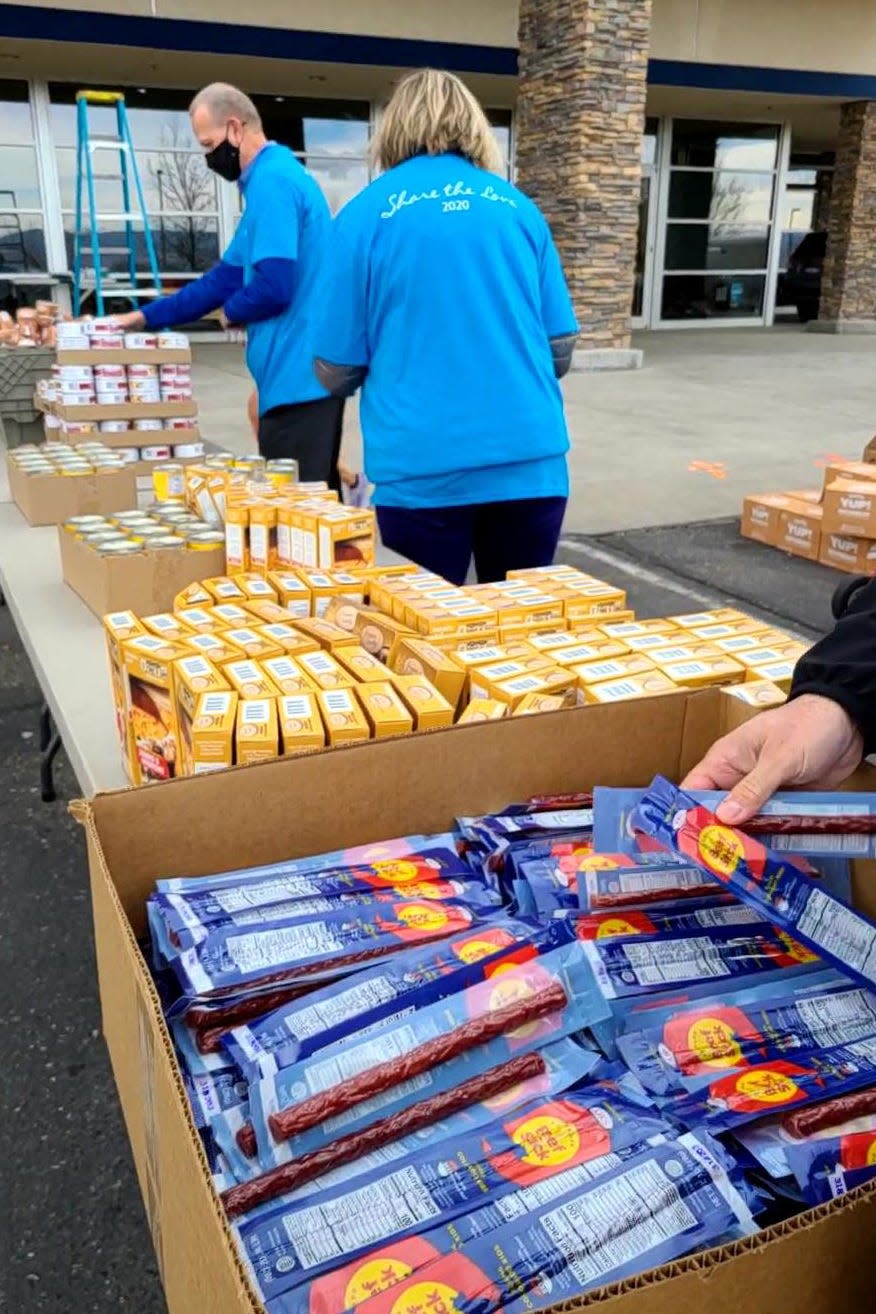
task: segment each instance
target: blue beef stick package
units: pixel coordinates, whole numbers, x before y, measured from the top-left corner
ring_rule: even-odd
[[[690,1003],[628,1016],[616,1042],[622,1058],[647,1090],[660,1097],[676,1098],[709,1086],[716,1074],[739,1072],[772,1059],[791,1057],[876,1036],[876,996],[834,973],[802,978],[793,988],[777,984],[727,992]]]
[[[572,929],[559,923],[540,927],[516,919],[500,918],[476,930],[433,944],[395,954],[378,964],[292,1001],[246,1025],[235,1027],[222,1038],[223,1048],[250,1080],[276,1072],[376,1023],[402,1015],[484,980],[514,963],[527,961],[573,938]]]
[[[837,968],[868,986],[876,985],[876,924],[832,896],[797,866],[794,861],[769,850],[752,837],[719,822],[713,814],[659,776],[640,803],[634,822],[640,829],[673,852],[692,861],[736,895]]]
[[[876,1132],[870,1131],[851,1131],[831,1136],[788,1144],[786,1151],[788,1163],[805,1201],[814,1205],[821,1204],[838,1197],[876,1178]]]
[[[677,1134],[669,1123],[598,1089],[583,1088],[556,1099],[530,1101],[506,1117],[451,1143],[442,1141],[358,1178],[357,1182],[317,1193],[298,1203],[281,1202],[235,1225],[238,1241],[265,1300],[269,1300],[381,1245],[447,1223],[484,1204],[518,1194],[522,1206],[539,1203],[539,1189],[551,1180],[558,1196],[616,1166],[622,1153],[630,1156]]]
[[[531,1304],[528,1293],[551,1292],[545,1303],[564,1302],[602,1285],[666,1263],[713,1244],[727,1234],[746,1235],[756,1230],[749,1209],[729,1178],[723,1151],[708,1138],[690,1134],[650,1147],[602,1175],[557,1197],[548,1192],[526,1212],[511,1211],[510,1222],[502,1218],[501,1201],[463,1216],[455,1223],[386,1245],[296,1291],[268,1303],[269,1314],[409,1314],[452,1309],[456,1314],[492,1314],[505,1309],[524,1310]]]
[[[202,941],[176,956],[172,962],[185,998],[211,1000],[231,995],[242,989],[301,980],[307,984],[348,974],[371,958],[433,940],[442,939],[478,925],[483,920],[466,905],[411,899],[360,911],[354,905],[339,912],[319,915],[308,921],[292,919],[253,928],[220,926]]]
[[[506,1062],[585,1028],[607,1015],[605,1004],[593,981],[580,944],[573,942],[424,1008],[400,1020],[379,1027],[357,1042],[349,1038],[295,1065],[251,1084],[250,1103],[260,1162],[265,1170],[311,1151],[432,1096],[447,1091]],[[277,1117],[306,1099],[323,1094],[331,1106],[333,1091],[348,1080],[375,1067],[396,1062],[399,1074],[377,1093],[287,1139],[274,1136]],[[463,1025],[479,1019],[488,1025],[493,1013],[514,1006],[528,1017],[528,1009],[533,1009],[532,1020],[511,1028],[407,1078],[401,1060],[419,1047],[452,1035]],[[541,997],[551,1009],[537,1017],[535,1007]]]
[[[491,814],[475,817],[458,817],[456,823],[466,851],[485,873],[503,873],[513,850],[532,841],[556,841],[562,838],[575,847],[589,847],[593,818],[592,808],[575,808],[546,810],[528,809],[525,805],[500,814]]]
[[[257,1206],[246,1214],[247,1218],[254,1218],[283,1205],[292,1206],[309,1197],[341,1187],[346,1190],[350,1183],[370,1173],[382,1170],[442,1141],[452,1148],[464,1137],[481,1128],[485,1128],[531,1101],[558,1097],[586,1081],[600,1069],[599,1056],[576,1037],[565,1037],[544,1047],[539,1053],[545,1067],[541,1073],[516,1084],[487,1101],[473,1104],[426,1127],[363,1155],[351,1162],[330,1170],[308,1183],[263,1206]],[[260,1169],[256,1159],[247,1164],[242,1181],[259,1174]],[[610,1095],[620,1094],[629,1102],[639,1102],[635,1094],[629,1095],[612,1084],[609,1090]],[[642,1101],[641,1107],[652,1108]]]
[[[609,912],[648,905],[672,905],[681,900],[713,898],[717,902],[727,899],[718,883],[707,876],[697,867],[683,865],[663,851],[634,857],[620,853],[594,853],[579,860],[575,874],[579,905],[585,912]]]
[[[577,875],[555,859],[529,859],[515,864],[515,873],[510,886],[517,909],[521,916],[541,919],[552,916],[554,912],[578,907]]]
[[[757,911],[736,900],[718,903],[710,897],[702,901],[686,900],[682,907],[630,908],[614,913],[607,912],[593,913],[574,912],[566,915],[574,926],[577,939],[594,940],[641,935],[663,935],[677,932],[727,928],[737,926],[768,925]]]
[[[674,1101],[672,1114],[689,1127],[704,1127],[713,1132],[733,1131],[758,1118],[834,1098],[876,1084],[876,1039],[872,1036],[859,1041],[790,1058],[777,1058],[723,1075],[715,1075],[708,1085]]]
[[[498,891],[487,887],[483,882],[469,879],[426,882],[369,891],[358,889],[350,892],[291,899],[280,902],[220,910],[221,903],[232,903],[239,891],[217,891],[217,901],[205,914],[203,920],[190,907],[193,896],[159,895],[149,901],[149,917],[156,959],[170,963],[176,954],[198,943],[221,926],[256,926],[282,921],[311,918],[323,913],[335,913],[351,905],[367,908],[414,898],[438,902],[455,901],[486,913],[496,910],[502,904]]]

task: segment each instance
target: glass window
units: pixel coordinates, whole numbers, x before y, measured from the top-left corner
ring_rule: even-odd
[[[661,315],[664,320],[757,318],[763,316],[765,281],[764,274],[704,275],[665,275],[663,282]]]
[[[0,144],[0,209],[40,209],[41,202],[35,149],[31,146]],[[0,104],[0,121],[5,108]],[[4,124],[0,129],[1,136],[6,128]]]
[[[700,168],[771,170],[776,168],[779,133],[778,125],[678,119],[674,121],[671,160],[672,165]]]
[[[0,79],[0,276],[45,271],[47,267],[44,222],[27,81]]]
[[[668,214],[671,219],[708,219],[715,223],[768,223],[771,212],[774,174],[720,171],[708,172],[673,169],[670,176]]]
[[[659,119],[648,117],[645,122],[645,127],[641,144],[641,162],[643,166],[656,164],[657,144],[657,138],[659,123]]]
[[[206,271],[219,257],[218,219],[214,218],[151,216],[150,221],[152,236],[160,270],[168,272],[185,273]],[[108,222],[100,226],[100,241],[106,252],[102,257],[102,267],[106,273],[127,273],[127,254],[122,250],[109,249],[124,247],[124,224]],[[149,273],[149,267],[145,240],[141,229],[136,235],[136,268],[141,273]],[[74,217],[68,214],[65,218],[65,236],[68,259],[72,268],[75,234]],[[86,230],[83,241],[87,245],[91,243],[91,234]]]
[[[0,213],[0,279],[5,274],[47,271],[47,264],[43,219],[41,214],[11,213]]]
[[[698,223],[694,224],[671,223],[667,223],[665,266],[667,270],[699,270],[764,269],[767,262],[769,227]]]
[[[171,150],[160,152],[142,152],[137,150],[137,161],[146,206],[149,211],[212,213],[217,211],[216,178],[207,168],[200,152],[184,152]],[[96,173],[113,173],[112,178],[95,178],[95,199],[99,211],[120,211],[124,208],[118,155],[108,151],[96,167]],[[77,161],[75,149],[61,148],[56,154],[62,210],[75,211]],[[132,205],[136,209],[136,195],[131,195]]]

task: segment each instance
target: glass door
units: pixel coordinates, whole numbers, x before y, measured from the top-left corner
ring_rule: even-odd
[[[722,323],[761,325],[769,321],[771,257],[780,153],[781,128],[776,124],[675,119],[668,128],[670,144],[665,165],[659,291],[656,319],[663,328]]]
[[[656,203],[658,176],[657,164],[659,140],[659,120],[649,118],[646,123],[642,144],[642,166],[633,296],[631,310],[631,324],[633,328],[644,328],[650,326],[652,296],[657,208]]]

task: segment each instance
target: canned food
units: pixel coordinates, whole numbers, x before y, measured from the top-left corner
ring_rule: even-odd
[[[103,526],[108,526],[109,522],[104,517],[97,515],[78,515],[70,518],[64,522],[64,528],[67,532],[74,533],[81,531],[89,532],[93,532]]]
[[[101,421],[99,425],[100,432],[113,432],[111,433],[126,432],[129,427],[127,420],[110,420],[108,421]]]
[[[58,472],[65,477],[80,477],[89,475],[94,472],[90,466],[86,465],[82,467],[65,466],[60,468]]]
[[[168,461],[171,455],[171,450],[169,446],[159,445],[142,447],[140,450],[141,459],[145,461]]]
[[[192,399],[192,391],[191,387],[173,385],[175,386],[161,386],[160,393],[162,402],[171,403],[186,402]]]
[[[140,544],[130,539],[126,539],[119,542],[109,542],[95,545],[95,549],[100,555],[109,556],[116,556],[129,555],[141,552],[142,549]]]
[[[129,536],[117,530],[87,532],[81,535],[83,541],[90,546],[94,547],[108,543],[119,542],[126,542],[130,541]]]
[[[62,423],[62,432],[66,435],[79,435],[93,433],[97,431],[97,425],[92,421],[86,421],[76,422],[66,421]]]
[[[183,549],[186,545],[185,540],[181,537],[174,534],[166,534],[160,536],[150,537],[147,541],[148,550]]]
[[[60,401],[66,407],[90,405],[95,404],[96,396],[93,390],[83,392],[66,390],[62,390]]]
[[[185,474],[183,466],[176,463],[172,462],[156,466],[152,473],[153,486],[156,498],[160,501],[182,501],[185,496]]]
[[[124,464],[130,464],[139,462],[140,458],[139,449],[134,447],[125,447],[113,449],[122,460]]]
[[[58,365],[56,378],[63,383],[77,384],[84,381],[90,384],[94,377],[94,369],[88,365]],[[123,370],[125,367],[115,367]]]
[[[232,458],[234,468],[248,473],[261,472],[265,470],[267,463],[265,458],[259,455],[250,455]]]
[[[158,339],[157,335],[153,333],[137,332],[124,333],[124,344],[126,349],[134,350],[145,349],[155,349],[158,345]]]
[[[94,365],[93,372],[95,380],[103,379],[106,380],[117,380],[125,383],[127,376],[127,371],[125,365],[121,364],[102,364]],[[66,367],[71,369],[76,367]]]
[[[295,460],[284,463],[273,461],[266,464],[265,475],[271,485],[277,488],[297,483],[298,479],[298,464]]]
[[[94,331],[89,334],[89,345],[91,349],[116,350],[124,350],[124,335],[117,332],[98,332],[100,326],[96,325]]]
[[[188,348],[189,344],[187,336],[182,333],[166,331],[157,333],[157,346],[162,349],[184,350]]]
[[[234,457],[229,454],[214,454],[207,457],[205,463],[209,468],[232,469],[234,465]]]
[[[133,427],[137,431],[154,431],[163,429],[163,422],[159,419],[135,419]]]
[[[162,537],[166,535],[166,530],[161,526],[155,523],[150,523],[152,524],[133,527],[128,527],[132,540],[143,542],[148,542],[157,537]]]
[[[127,376],[129,380],[141,379],[152,380],[157,380],[159,377],[159,367],[153,364],[143,363],[134,363],[127,366]]]
[[[181,431],[196,429],[198,421],[192,417],[170,417],[165,422],[164,427],[168,430],[183,430]]]
[[[114,522],[119,523],[127,523],[132,521],[136,522],[141,521],[147,518],[144,512],[135,509],[129,510],[121,510],[113,512],[109,518]]]
[[[225,536],[221,531],[206,529],[189,534],[186,538],[186,547],[192,550],[211,550],[225,544]]]
[[[173,448],[173,455],[175,459],[190,459],[202,456],[204,452],[204,446],[203,442],[195,442],[197,443],[176,444]]]

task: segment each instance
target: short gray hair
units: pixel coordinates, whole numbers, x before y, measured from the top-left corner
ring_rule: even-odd
[[[215,82],[203,88],[196,94],[189,107],[190,116],[197,108],[205,107],[216,122],[224,122],[233,117],[260,131],[262,125],[259,113],[253,101],[244,92],[230,84],[219,82]]]

